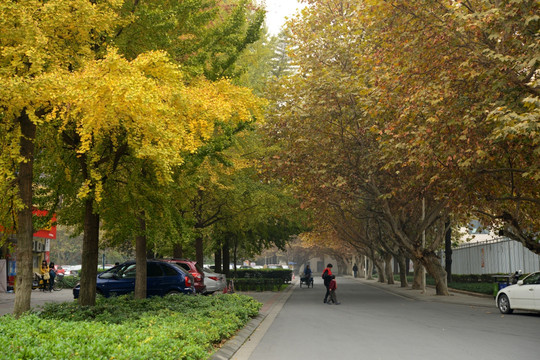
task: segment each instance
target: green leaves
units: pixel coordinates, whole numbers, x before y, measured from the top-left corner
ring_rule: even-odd
[[[6,359],[13,359],[45,357],[61,359],[71,358],[76,359],[116,358],[121,359],[149,358],[156,359],[207,359],[214,349],[214,345],[231,336],[251,318],[257,315],[261,304],[249,297],[238,295],[221,295],[205,297],[176,295],[162,298],[135,300],[129,297],[122,297],[106,299],[99,298],[95,307],[82,307],[77,303],[47,304],[43,310],[36,314],[28,314],[17,320],[10,316],[0,317],[0,340],[4,345]]]

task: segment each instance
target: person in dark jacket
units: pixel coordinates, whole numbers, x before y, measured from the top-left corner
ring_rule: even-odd
[[[324,303],[327,303],[327,300],[330,294],[329,287],[329,285],[332,279],[332,272],[331,270],[333,266],[331,263],[329,263],[323,272],[322,277],[324,281],[324,285],[326,288],[326,293],[324,299]]]
[[[358,267],[356,263],[355,263],[353,267],[354,278],[358,277],[357,276],[358,271]]]
[[[54,262],[50,262],[49,267],[49,273],[50,277],[49,286],[49,291],[52,291],[53,289],[56,276],[56,271]]]

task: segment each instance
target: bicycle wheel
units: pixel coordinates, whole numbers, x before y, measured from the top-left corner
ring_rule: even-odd
[[[59,282],[55,282],[53,286],[53,290],[55,291],[59,291],[63,289],[63,288]]]

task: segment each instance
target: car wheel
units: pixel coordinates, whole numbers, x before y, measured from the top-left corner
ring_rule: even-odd
[[[498,299],[498,307],[501,313],[506,314],[511,314],[513,311],[510,306],[510,302],[507,295],[505,294],[501,294]]]
[[[176,290],[172,290],[168,292],[167,295],[181,295],[181,292],[180,292]]]

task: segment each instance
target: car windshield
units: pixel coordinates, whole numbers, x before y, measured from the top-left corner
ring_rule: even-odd
[[[134,278],[136,273],[136,268],[135,263],[127,263],[129,264],[125,264],[118,266],[117,266],[104,272],[100,275],[100,278],[105,279],[110,279],[115,277],[120,278]]]

